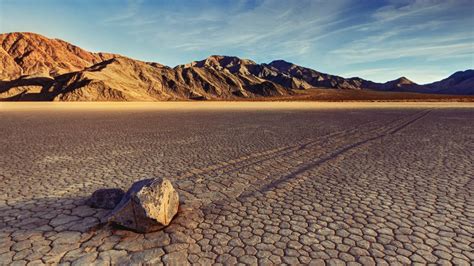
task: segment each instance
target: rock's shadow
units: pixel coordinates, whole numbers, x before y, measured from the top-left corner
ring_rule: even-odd
[[[183,237],[195,228],[199,222],[201,215],[185,205],[180,206],[178,214],[169,226],[160,231],[144,234],[137,233],[117,226],[106,223],[105,219],[111,210],[90,208],[86,203],[87,197],[66,197],[34,198],[30,200],[13,202],[8,200],[6,204],[0,205],[0,262],[9,264],[14,261],[52,264],[64,262],[96,263],[100,262],[111,263],[118,263],[132,259],[138,261],[152,259],[145,256],[152,256],[160,262],[162,255],[175,251],[166,247],[181,244],[180,249],[188,248],[189,242],[188,237]]]

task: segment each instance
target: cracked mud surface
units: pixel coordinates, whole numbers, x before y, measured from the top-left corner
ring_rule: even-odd
[[[386,109],[357,109],[282,110],[158,111],[154,110],[90,111],[0,111],[0,177],[2,181],[0,197],[0,264],[137,264],[142,262],[173,264],[272,264],[357,265],[427,263],[469,265],[474,259],[474,134],[474,109],[436,108]],[[84,202],[96,189],[107,187],[128,188],[134,181],[155,176],[167,177],[174,183],[182,200],[178,217],[163,231],[139,235],[99,222],[109,211],[89,208]]]

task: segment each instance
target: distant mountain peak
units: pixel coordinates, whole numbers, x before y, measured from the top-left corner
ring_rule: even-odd
[[[458,71],[449,76],[447,79],[452,79],[463,80],[467,78],[472,78],[474,75],[474,69],[469,69],[462,71]]]
[[[465,94],[470,94],[474,95],[474,69],[469,69],[464,71],[458,71],[446,78],[439,81],[428,84],[425,84],[425,86],[429,87],[433,90],[438,93],[442,93]]]
[[[257,64],[253,61],[248,59],[242,59],[238,57],[234,56],[216,55],[211,55],[203,60],[191,62],[191,63],[183,65],[185,67],[203,67],[220,68],[218,69],[226,68],[230,68],[242,65],[255,65]]]
[[[287,61],[282,59],[277,59],[279,60],[274,60],[269,63],[269,65],[293,65],[293,63]]]
[[[269,63],[270,66],[275,68],[279,70],[286,71],[295,66],[293,63],[283,60],[279,59],[280,60],[275,60]]]
[[[415,90],[419,88],[421,86],[414,82],[403,76],[393,80],[384,83],[379,86],[381,90],[396,91],[406,91]],[[377,83],[376,86],[377,88]]]
[[[395,82],[399,84],[407,85],[412,84],[417,84],[406,77],[404,76],[401,77],[393,81],[394,82]]]

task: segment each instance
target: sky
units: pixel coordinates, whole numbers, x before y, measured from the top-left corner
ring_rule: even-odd
[[[383,82],[404,76],[420,84],[442,79],[457,71],[474,68],[474,0],[313,0],[149,0],[0,0],[0,32],[35,32],[51,38],[59,38],[88,50],[117,53],[133,58],[173,66],[203,59],[211,55],[229,55],[251,59],[259,63],[268,63],[274,60],[281,59],[323,72],[348,77],[357,76],[379,82]]]

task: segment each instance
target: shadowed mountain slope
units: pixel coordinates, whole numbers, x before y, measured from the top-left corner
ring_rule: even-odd
[[[425,86],[429,87],[429,92],[434,93],[453,94],[457,94],[474,95],[474,70],[470,69],[471,70],[459,71],[453,74],[447,78],[427,85]]]
[[[9,33],[0,35],[0,100],[92,101],[138,101],[227,99],[271,97],[291,97],[303,91],[318,88],[354,90],[365,90],[454,94],[473,94],[474,70],[460,71],[441,81],[425,85],[419,85],[404,77],[384,83],[377,83],[359,78],[345,78],[320,72],[281,60],[277,60],[267,64],[258,64],[251,60],[230,56],[214,55],[200,61],[196,61],[172,68],[156,63],[148,63],[113,54],[89,52],[66,42],[56,39],[50,39],[34,33]]]
[[[236,76],[232,74],[211,69],[192,67],[180,69],[174,69],[157,64],[151,64],[123,57],[116,57],[109,60],[101,62],[83,70],[69,73],[52,78],[44,77],[25,77],[17,80],[0,82],[0,97],[12,100],[43,100],[66,101],[148,101],[194,99],[198,100],[211,99],[226,99],[268,96],[282,96],[291,94],[291,92],[280,86],[262,79]]]
[[[58,39],[50,39],[40,35],[32,33],[10,33],[8,34],[0,34],[0,62],[2,67],[0,69],[0,78],[1,80],[18,78],[23,75],[36,76],[44,76],[53,77],[73,71],[81,70],[92,65],[117,56],[107,53],[94,53],[86,51],[74,45]]]

